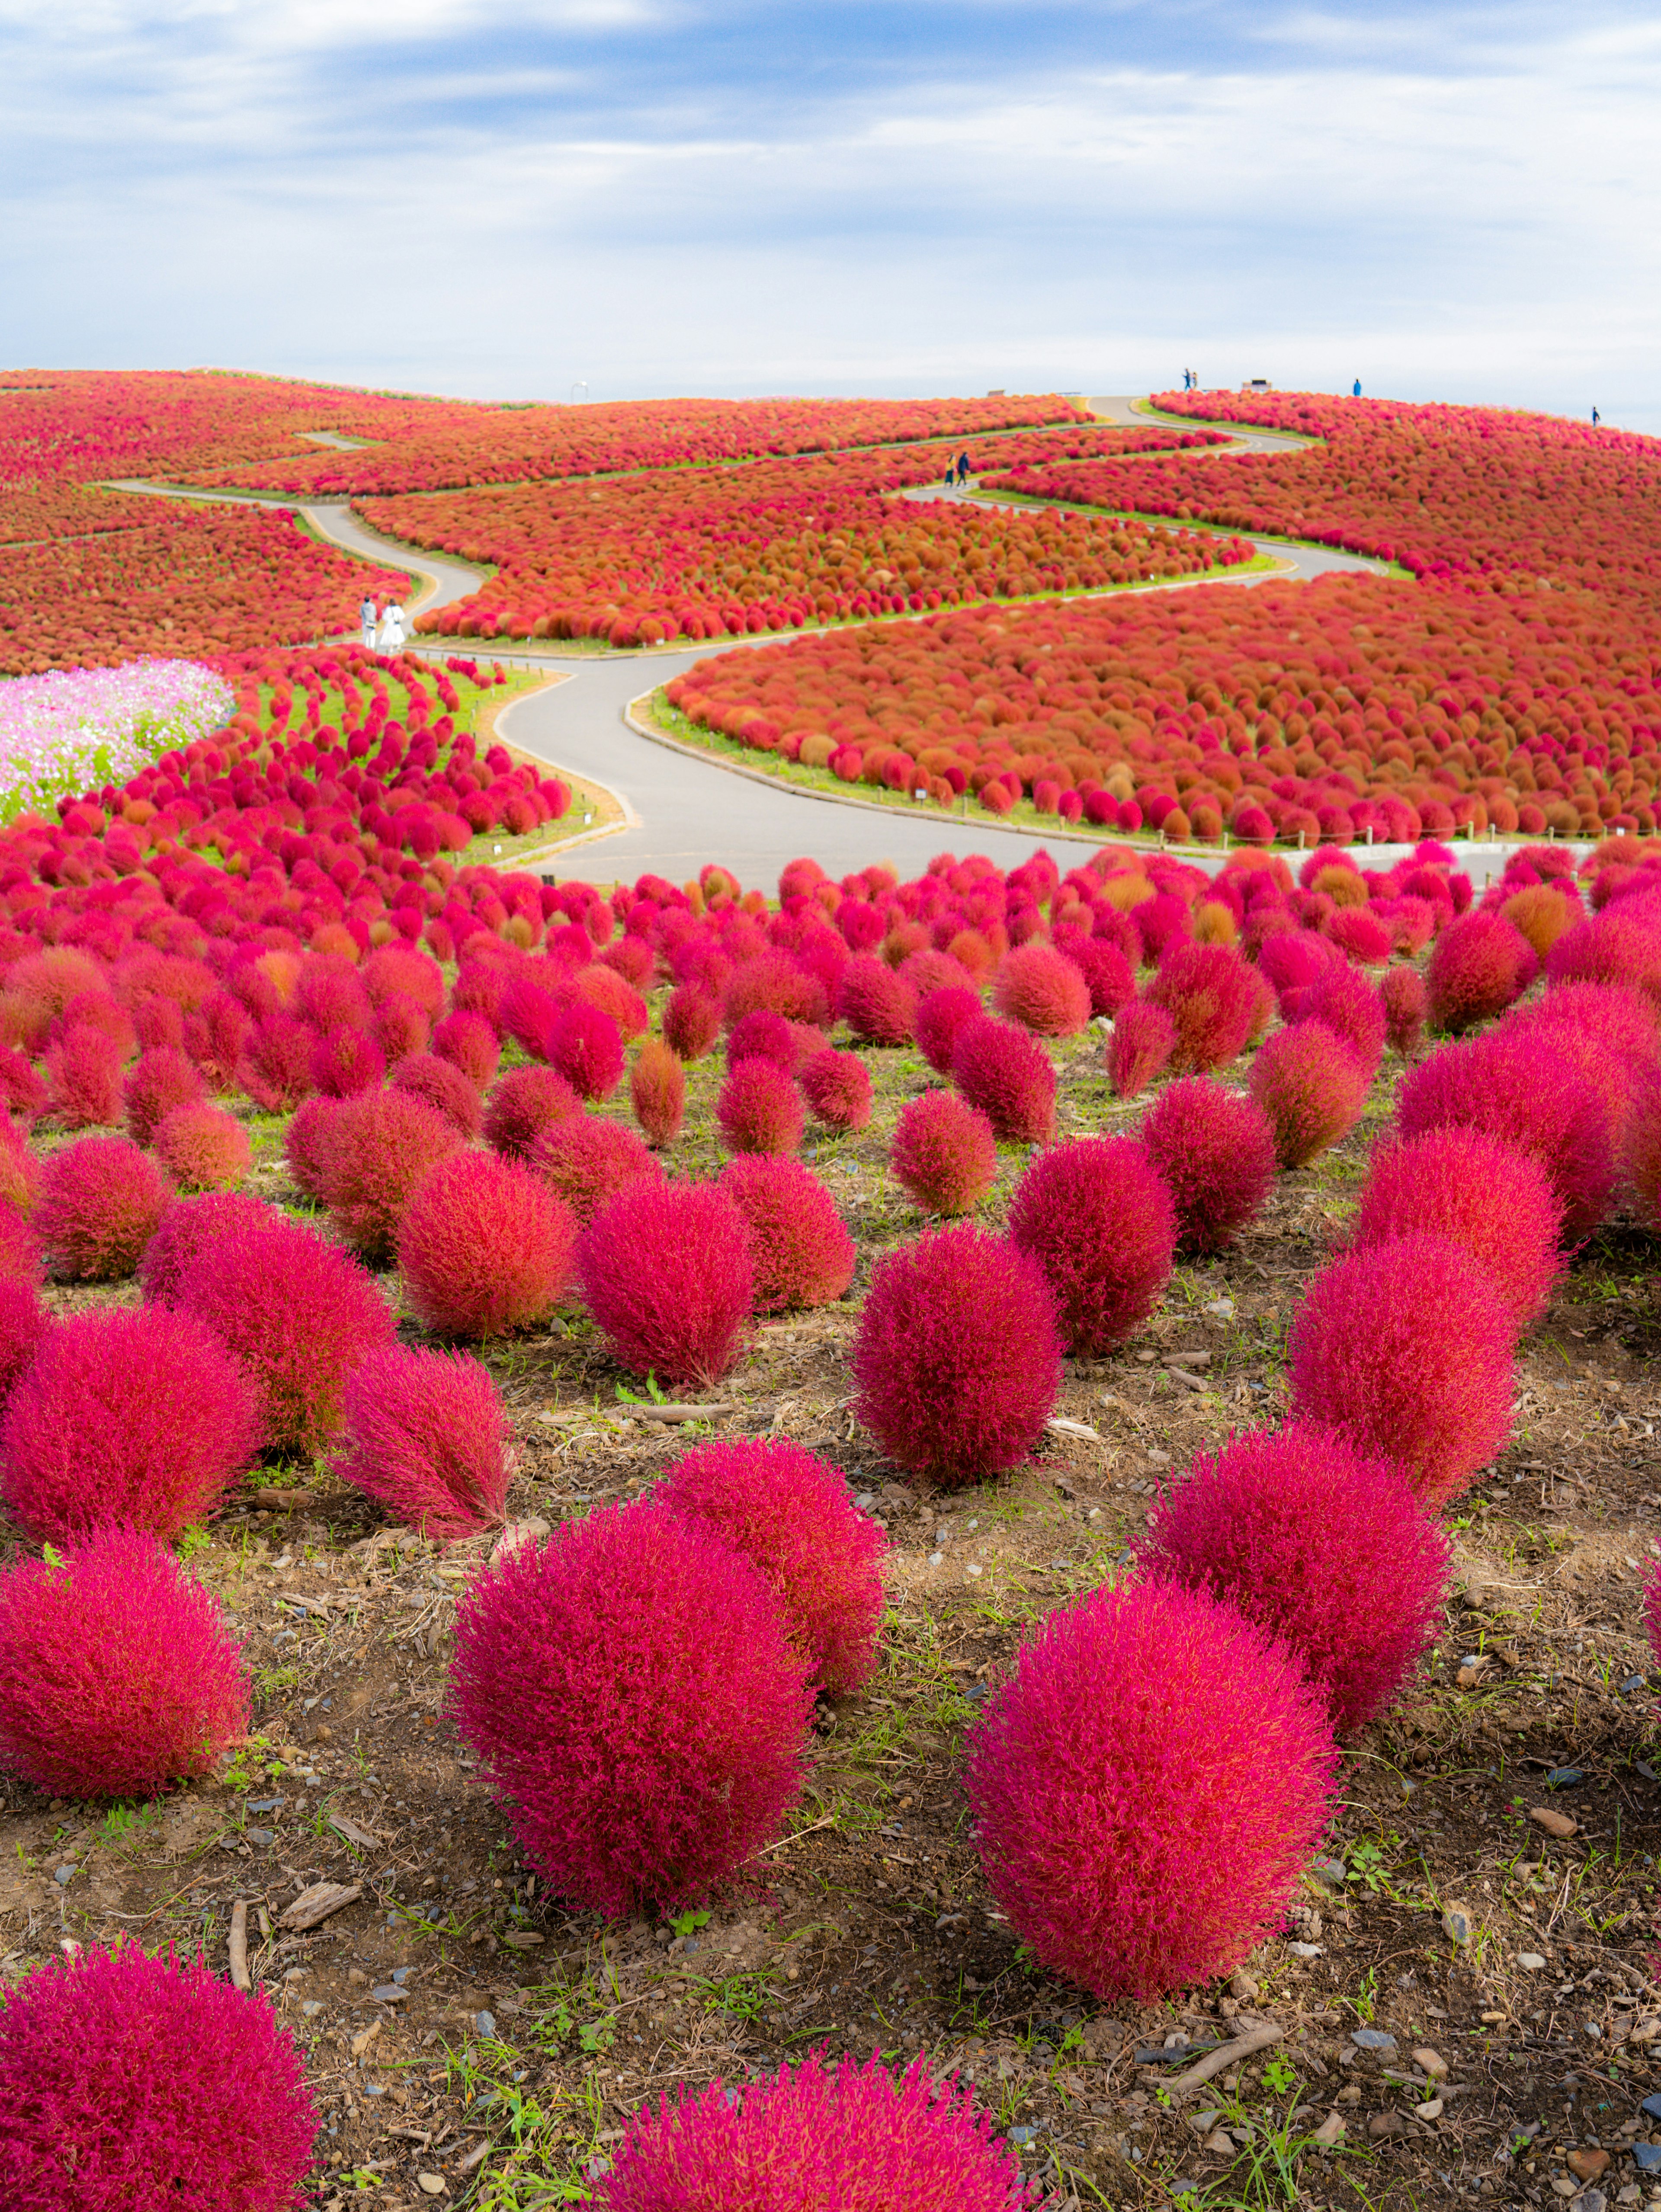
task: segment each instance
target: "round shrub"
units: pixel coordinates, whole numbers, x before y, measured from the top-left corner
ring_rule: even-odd
[[[1177,1027],[1169,1013],[1144,1000],[1132,1000],[1123,1006],[1114,1020],[1104,1057],[1109,1078],[1116,1096],[1128,1098],[1140,1096],[1169,1067],[1177,1044]]]
[[[1120,1008],[1136,995],[1135,971],[1124,951],[1098,937],[1074,937],[1071,932],[1056,933],[1056,947],[1082,975],[1089,994],[1092,1016],[1115,1018]]]
[[[1229,1972],[1276,1925],[1324,1831],[1337,1759],[1323,1698],[1289,1652],[1229,1607],[1200,1591],[1159,1583],[1098,1589],[1078,1604],[1052,1613],[1021,1651],[1014,1677],[992,1694],[970,1746],[965,1781],[985,1876],[1013,1932],[1046,1967],[1101,1998],[1154,2002],[1171,1990]]]
[[[916,1041],[928,1063],[939,1075],[950,1076],[958,1035],[966,1024],[980,1018],[984,1012],[977,992],[965,986],[944,986],[929,991],[919,1000],[916,1020]]]
[[[51,1109],[68,1129],[115,1126],[123,1117],[121,1059],[119,1045],[102,1030],[86,1024],[76,1024],[51,1046],[46,1055]]]
[[[637,1054],[630,1075],[631,1103],[647,1143],[655,1150],[672,1144],[680,1134],[684,1117],[685,1078],[683,1064],[667,1044],[656,1038],[647,1038]]]
[[[783,1440],[744,1438],[703,1444],[670,1467],[653,1492],[653,1504],[697,1516],[760,1569],[782,1606],[788,1639],[808,1662],[818,1686],[832,1695],[849,1694],[865,1686],[875,1671],[883,1603],[880,1564],[888,1543],[881,1527],[853,1507],[842,1472],[800,1446]]]
[[[234,1115],[204,1101],[175,1107],[164,1117],[154,1133],[153,1149],[162,1167],[183,1189],[198,1191],[229,1188],[243,1182],[252,1164],[252,1148],[246,1128]]]
[[[1257,978],[1233,949],[1222,945],[1178,942],[1171,944],[1147,988],[1146,1002],[1167,1014],[1175,1030],[1171,1064],[1178,1074],[1214,1069],[1235,1059],[1250,1039],[1258,1006]]]
[[[583,1112],[581,1101],[569,1082],[549,1067],[532,1066],[512,1070],[498,1080],[487,1102],[484,1122],[484,1138],[492,1149],[508,1160],[525,1160],[543,1133],[557,1122]]]
[[[795,1033],[791,1024],[782,1016],[764,1008],[745,1015],[735,1024],[727,1038],[726,1058],[729,1069],[745,1059],[757,1057],[771,1060],[788,1074],[795,1074],[798,1055]]]
[[[51,1325],[51,1317],[41,1305],[33,1282],[21,1278],[0,1278],[0,1408],[3,1408],[18,1381],[32,1364],[41,1339]]]
[[[9,1116],[0,1107],[0,1204],[9,1205],[25,1216],[32,1212],[38,1197],[42,1164]]]
[[[1328,969],[1305,991],[1299,1021],[1319,1020],[1345,1042],[1370,1079],[1376,1073],[1383,1057],[1388,1019],[1385,1005],[1378,992],[1356,969],[1345,966]]]
[[[1469,1126],[1538,1161],[1549,1175],[1563,1207],[1563,1237],[1573,1245],[1584,1240],[1605,1218],[1614,1200],[1616,1169],[1606,1110],[1593,1083],[1562,1054],[1552,1052],[1519,1024],[1507,1023],[1479,1037],[1439,1048],[1409,1073],[1396,1093],[1396,1128],[1404,1138],[1435,1128]]]
[[[800,1161],[773,1155],[742,1155],[728,1163],[717,1181],[745,1218],[753,1276],[755,1310],[761,1312],[815,1307],[841,1297],[853,1281],[856,1250],[824,1183]]]
[[[1129,1138],[1097,1138],[1062,1144],[1038,1155],[1028,1168],[1013,1199],[1009,1218],[1010,1242],[1041,1267],[1054,1297],[1062,1341],[1074,1356],[1098,1357],[1130,1335],[1159,1302],[1173,1264],[1177,1221],[1171,1199],[1150,1156],[1141,1144]]]
[[[859,1418],[897,1465],[946,1487],[960,1486],[1011,1468],[1030,1457],[1041,1440],[1060,1384],[1062,1347],[1052,1297],[1040,1267],[1011,1245],[966,1224],[931,1231],[878,1261],[849,1354]]]
[[[1137,1564],[1142,1573],[1207,1591],[1287,1645],[1328,1698],[1335,1729],[1348,1735],[1385,1710],[1439,1633],[1449,1555],[1448,1539],[1425,1515],[1401,1470],[1384,1457],[1363,1455],[1342,1433],[1296,1422],[1277,1431],[1262,1430],[1236,1437],[1215,1456],[1197,1458],[1189,1479],[1160,1495]]]
[[[1272,1187],[1275,1169],[1275,1133],[1255,1102],[1206,1077],[1192,1077],[1169,1085],[1141,1124],[1141,1143],[1169,1194],[1176,1213],[1177,1246],[1192,1253],[1213,1253],[1226,1248],[1240,1228],[1256,1218]]]
[[[772,2081],[751,2081],[738,2100],[718,2078],[700,2093],[634,2112],[611,2172],[596,2185],[597,2212],[670,2212],[670,2207],[726,2206],[762,2212],[1037,2212],[1037,2185],[1022,2183],[1015,2152],[994,2133],[989,2114],[974,2112],[971,2092],[951,2077],[934,2080],[920,2055],[897,2083],[878,2054],[861,2065],[849,2054],[829,2071],[816,2051],[794,2069],[783,2064]]]
[[[868,1073],[861,1060],[852,1053],[827,1049],[812,1054],[800,1070],[800,1088],[813,1119],[823,1127],[843,1132],[854,1132],[869,1126],[872,1112],[872,1086]]]
[[[1433,1030],[1457,1033],[1500,1013],[1526,990],[1538,972],[1538,960],[1530,943],[1514,926],[1497,912],[1470,911],[1449,923],[1436,939],[1426,971],[1428,1019]]]
[[[311,1050],[314,1033],[306,1024],[280,1012],[268,1016],[249,1032],[237,1069],[237,1083],[264,1111],[275,1114],[290,1111],[312,1091]]]
[[[931,1214],[953,1216],[970,1212],[989,1191],[997,1172],[996,1141],[989,1119],[950,1091],[930,1091],[907,1103],[900,1111],[890,1151],[890,1164],[897,1180],[919,1206]]]
[[[1356,1250],[1404,1236],[1429,1235],[1467,1251],[1490,1282],[1519,1335],[1542,1316],[1563,1268],[1559,1249],[1562,1205],[1541,1164],[1473,1128],[1456,1125],[1379,1148],[1373,1156],[1352,1226],[1352,1243]]]
[[[124,1085],[125,1113],[129,1132],[138,1145],[149,1145],[159,1122],[177,1106],[200,1103],[205,1099],[205,1087],[199,1072],[182,1051],[163,1046],[144,1053],[129,1073]]]
[[[34,1286],[43,1279],[44,1267],[40,1241],[31,1223],[12,1203],[0,1200],[0,1281],[22,1281]]]
[[[511,1469],[511,1430],[494,1380],[481,1363],[465,1355],[393,1346],[369,1353],[347,1377],[343,1425],[330,1459],[336,1475],[376,1501],[392,1520],[415,1528],[432,1541],[456,1540],[502,1523]]]
[[[479,1135],[483,1123],[483,1103],[478,1088],[457,1065],[432,1053],[416,1052],[401,1060],[391,1079],[391,1088],[414,1097],[444,1117],[465,1142]]]
[[[1000,1142],[1046,1143],[1054,1130],[1056,1075],[1048,1054],[1034,1038],[1016,1026],[979,1014],[959,1030],[952,1049],[952,1078],[958,1091],[970,1106],[986,1115]]]
[[[621,1124],[584,1113],[552,1125],[533,1146],[526,1164],[569,1207],[579,1224],[586,1224],[616,1193],[638,1179],[660,1177],[663,1169],[638,1135]]]
[[[582,1233],[578,1248],[578,1268],[586,1304],[620,1364],[637,1375],[651,1374],[665,1384],[705,1386],[720,1380],[738,1358],[752,1309],[753,1285],[747,1224],[730,1197],[712,1184],[676,1184],[656,1177],[636,1182],[614,1197]]]
[[[265,1999],[236,1990],[201,1960],[149,1955],[135,1942],[112,1953],[94,1945],[53,1960],[9,1990],[0,2014],[0,2191],[10,2212],[139,2212],[139,2208],[177,2207],[190,2212],[292,2212],[301,2202],[318,2124],[298,2049]]]
[[[215,1237],[234,1229],[258,1229],[280,1223],[285,1218],[278,1210],[246,1193],[216,1191],[173,1200],[167,1206],[136,1270],[144,1300],[165,1305],[173,1303],[179,1281],[198,1252]]]
[[[401,1220],[396,1249],[408,1301],[423,1323],[440,1334],[468,1340],[487,1338],[545,1319],[569,1286],[575,1273],[575,1221],[569,1208],[538,1176],[524,1166],[480,1152],[456,1153],[431,1171],[413,1194]]]
[[[352,960],[339,953],[317,952],[303,959],[296,979],[294,1000],[295,1012],[316,1030],[323,1034],[343,1026],[367,1030],[373,1020],[373,1003]]]
[[[386,1056],[374,1036],[366,1031],[348,1027],[338,1027],[319,1033],[311,1043],[309,1066],[312,1089],[325,1097],[341,1100],[360,1097],[380,1087],[386,1071]]]
[[[42,1336],[33,1362],[14,1389],[0,1425],[0,1490],[14,1518],[40,1542],[71,1543],[90,1531],[120,1522],[171,1540],[216,1504],[260,1441],[254,1397],[234,1360],[201,1320],[157,1303],[134,1309],[107,1308],[66,1316]]]
[[[391,1252],[405,1209],[414,1193],[435,1165],[461,1148],[460,1134],[442,1114],[406,1093],[384,1089],[343,1101],[330,1129],[321,1161],[322,1197],[341,1236],[371,1261],[383,1261]]]
[[[1027,943],[1007,953],[994,978],[992,997],[998,1013],[1042,1036],[1067,1036],[1084,1030],[1092,1017],[1091,989],[1079,967],[1048,945]]]
[[[559,1012],[547,1036],[548,1065],[584,1099],[596,1102],[610,1097],[624,1073],[625,1060],[623,1036],[612,1016],[582,1000],[574,1000]]]
[[[1390,1048],[1403,1058],[1412,1057],[1421,1042],[1427,1018],[1427,998],[1422,977],[1412,968],[1400,967],[1389,970],[1379,989],[1385,1012],[1387,1036]]]
[[[240,1647],[225,1629],[217,1604],[151,1533],[130,1527],[103,1527],[85,1536],[61,1563],[21,1559],[0,1577],[0,1762],[50,1796],[149,1796],[173,1781],[210,1772],[228,1744],[248,1729],[249,1703]]]
[[[1464,1488],[1493,1456],[1509,1432],[1512,1393],[1512,1318],[1489,1279],[1469,1255],[1443,1239],[1419,1233],[1376,1243],[1331,1263],[1313,1278],[1291,1327],[1288,1364],[1293,1417],[1340,1428],[1367,1455],[1381,1453],[1402,1468],[1427,1510],[1436,1508]]]
[[[1276,1160],[1287,1170],[1304,1166],[1347,1134],[1362,1115],[1369,1084],[1367,1072],[1346,1042],[1323,1023],[1312,1020],[1281,1030],[1265,1042],[1253,1059],[1248,1080],[1250,1097],[1272,1128]]]
[[[830,1007],[825,986],[810,969],[782,952],[764,950],[745,959],[727,980],[722,990],[722,1015],[728,1029],[747,1013],[763,1007],[778,1013],[788,1020],[823,1026],[829,1023]]]
[[[695,984],[685,983],[672,991],[666,1003],[662,1020],[662,1038],[683,1062],[692,1062],[706,1055],[721,1033],[721,1011],[716,1000]]]
[[[715,1118],[728,1149],[738,1153],[791,1153],[800,1147],[806,1127],[802,1102],[794,1081],[773,1060],[757,1057],[741,1060],[730,1069],[716,1100]]]
[[[502,1047],[494,1028],[482,1014],[463,1009],[450,1013],[436,1024],[432,1033],[431,1049],[435,1055],[454,1066],[482,1093],[496,1075]]]
[[[782,1610],[763,1573],[697,1521],[649,1505],[629,1504],[563,1523],[546,1541],[521,1545],[471,1586],[459,1606],[450,1692],[456,1724],[506,1808],[526,1856],[554,1893],[572,1905],[615,1916],[700,1903],[770,1838],[800,1791],[812,1698],[806,1661],[788,1644]]]
[[[173,1195],[167,1182],[150,1158],[127,1138],[85,1138],[52,1154],[44,1165],[33,1223],[50,1264],[58,1273],[70,1279],[114,1281],[131,1273]]]
[[[396,1327],[392,1310],[365,1270],[316,1232],[283,1218],[257,1227],[234,1226],[202,1244],[185,1269],[173,1292],[176,1306],[207,1324],[236,1359],[254,1390],[264,1442],[273,1449],[315,1455],[340,1426],[345,1379],[363,1356],[392,1341]]]
[[[284,1155],[294,1185],[308,1199],[322,1204],[326,1181],[327,1153],[331,1135],[344,1101],[313,1097],[303,1100],[290,1117],[284,1132]]]

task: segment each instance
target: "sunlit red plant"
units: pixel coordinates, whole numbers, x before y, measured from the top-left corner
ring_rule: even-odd
[[[456,1540],[502,1522],[512,1463],[511,1430],[498,1391],[488,1369],[468,1355],[393,1346],[369,1353],[346,1378],[343,1426],[330,1459],[336,1475],[376,1501],[392,1518],[435,1540]]]
[[[1170,1194],[1146,1148],[1129,1138],[1097,1138],[1061,1144],[1037,1155],[1027,1170],[1011,1201],[1010,1241],[1041,1268],[1052,1292],[1063,1343],[1074,1356],[1098,1358],[1133,1333],[1156,1306],[1169,1279],[1174,1255],[1177,1220]]]

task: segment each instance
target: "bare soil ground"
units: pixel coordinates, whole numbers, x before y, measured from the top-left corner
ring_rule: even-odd
[[[873,1259],[922,1224],[885,1168],[894,1114],[930,1078],[914,1054],[873,1052],[879,1112],[866,1133],[809,1146],[861,1242],[860,1276],[847,1303],[759,1327],[718,1428],[794,1437],[832,1458],[892,1537],[885,1662],[871,1693],[821,1709],[808,1794],[749,1887],[672,1925],[606,1925],[546,1898],[445,1718],[445,1673],[457,1591],[490,1554],[488,1539],[441,1550],[388,1528],[319,1468],[260,1468],[192,1557],[242,1638],[256,1688],[256,1735],[215,1780],[139,1808],[70,1805],[0,1784],[0,1968],[12,1979],[69,1939],[201,1945],[222,1968],[232,1901],[249,1900],[252,1968],[301,2042],[322,2117],[316,2202],[512,2209],[579,2202],[636,2105],[716,2075],[740,2081],[819,2044],[961,2068],[1060,2204],[1356,2207],[1659,2200],[1661,2122],[1645,2115],[1661,2014],[1650,1975],[1661,1763],[1640,1603],[1658,1507],[1653,1358],[1661,1326],[1652,1241],[1617,1228],[1584,1251],[1542,1328],[1521,1348],[1513,1441],[1451,1516],[1458,1567],[1434,1659],[1395,1713],[1347,1745],[1334,1830],[1286,1928],[1236,1978],[1156,2008],[1100,2004],[1035,1970],[981,1881],[957,1778],[965,1733],[1032,1620],[1129,1564],[1154,1486],[1199,1449],[1281,1409],[1284,1334],[1304,1282],[1342,1233],[1369,1146],[1390,1110],[1388,1066],[1362,1125],[1336,1153],[1281,1182],[1263,1218],[1218,1262],[1180,1267],[1152,1324],[1108,1362],[1071,1367],[1044,1456],[1015,1478],[943,1498],[899,1481],[851,1416],[843,1353]],[[590,1326],[574,1314],[489,1354],[522,1440],[511,1511],[551,1522],[642,1490],[697,1434],[640,1418]],[[1096,1035],[1056,1047],[1064,1133],[1135,1127],[1107,1088]],[[1186,2096],[1165,2087],[1191,2052],[1269,2020],[1284,2037]],[[679,1172],[711,1169],[715,1061],[693,1069]],[[284,1908],[320,1879],[356,1887],[356,1898],[312,1930],[284,1932]],[[255,1189],[295,1208],[274,1122],[259,1121]],[[999,1216],[1024,1163],[1009,1153],[988,1215]],[[53,1291],[61,1304],[136,1292]]]

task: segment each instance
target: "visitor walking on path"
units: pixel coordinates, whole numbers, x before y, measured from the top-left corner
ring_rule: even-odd
[[[378,641],[378,649],[384,654],[401,650],[405,641],[405,615],[401,605],[395,600],[389,602],[382,612]]]
[[[365,649],[373,649],[374,646],[377,624],[377,611],[374,599],[366,597],[360,608],[361,641]]]
[[[960,485],[967,482],[970,472],[970,457],[966,449],[960,451],[958,459],[957,467],[958,482]]]

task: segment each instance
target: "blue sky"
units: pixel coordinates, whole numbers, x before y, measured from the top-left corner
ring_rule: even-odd
[[[770,8],[678,0],[0,0],[0,356],[11,365],[231,366],[488,397],[621,398],[669,392],[1131,391],[1177,381],[1185,364],[1214,384],[1259,374],[1293,386],[1541,406],[1661,431],[1661,15],[1652,6],[1275,7],[1274,0]]]

